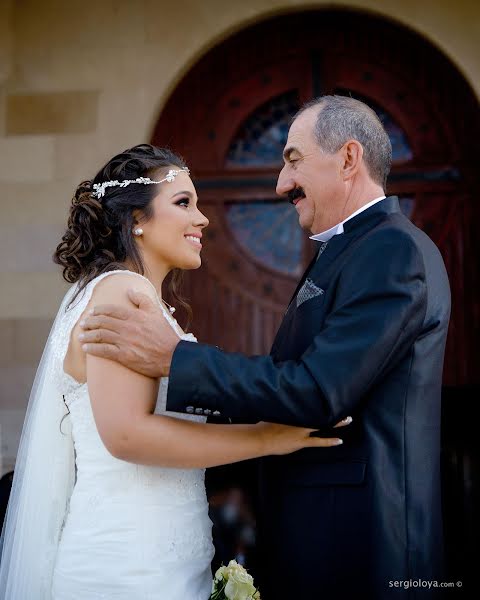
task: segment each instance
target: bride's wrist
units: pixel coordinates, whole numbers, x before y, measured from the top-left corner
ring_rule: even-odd
[[[260,422],[255,425],[256,429],[256,440],[258,444],[258,448],[260,456],[267,456],[273,453],[273,440],[272,436],[268,432],[268,428],[266,427],[264,422]]]

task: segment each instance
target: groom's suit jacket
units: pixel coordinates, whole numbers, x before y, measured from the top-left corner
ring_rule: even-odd
[[[444,352],[450,309],[449,283],[441,256],[433,242],[401,213],[397,199],[389,196],[345,223],[343,233],[332,238],[317,260],[313,261],[301,280],[278,331],[270,356],[246,357],[206,345],[180,342],[172,360],[167,410],[205,414],[218,413],[237,422],[269,421],[322,429],[323,434],[344,438],[342,447],[306,449],[287,455],[261,459],[259,520],[263,597],[272,600],[292,598],[364,598],[373,599],[431,597],[422,587],[398,588],[408,580],[441,580],[442,544],[440,485],[440,400]],[[348,415],[354,416],[350,427],[332,430],[332,425]]]

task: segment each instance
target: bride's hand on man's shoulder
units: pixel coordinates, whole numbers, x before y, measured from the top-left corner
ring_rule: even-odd
[[[84,351],[89,354],[116,361],[133,370],[149,377],[156,378],[168,375],[173,353],[180,339],[166,319],[159,306],[147,294],[130,289],[127,294],[131,302],[131,307],[110,304],[96,305],[81,322],[82,332],[79,337]]]
[[[318,437],[310,435],[317,432],[317,429],[299,427],[266,422],[261,422],[256,425],[264,439],[265,454],[278,455],[287,454],[304,448],[313,447],[317,447],[327,448],[337,446],[343,444],[343,439],[336,437]],[[349,416],[344,419],[335,425],[335,428],[343,427],[349,425],[353,419]]]

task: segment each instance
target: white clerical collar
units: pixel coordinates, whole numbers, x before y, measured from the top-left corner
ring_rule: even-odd
[[[377,203],[386,198],[386,196],[381,196],[371,201],[363,206],[348,217],[345,220],[331,228],[326,231],[310,236],[310,239],[321,242],[327,242],[333,237],[344,232],[344,228],[343,226],[346,222],[372,206]]]

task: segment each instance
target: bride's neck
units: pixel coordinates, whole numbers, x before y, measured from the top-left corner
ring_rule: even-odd
[[[162,298],[162,286],[164,281],[166,277],[170,271],[170,269],[163,265],[155,264],[152,265],[148,260],[143,259],[143,262],[145,271],[143,275],[152,283],[156,290],[159,298]],[[136,271],[132,262],[127,260],[122,264],[128,269],[132,271]]]

